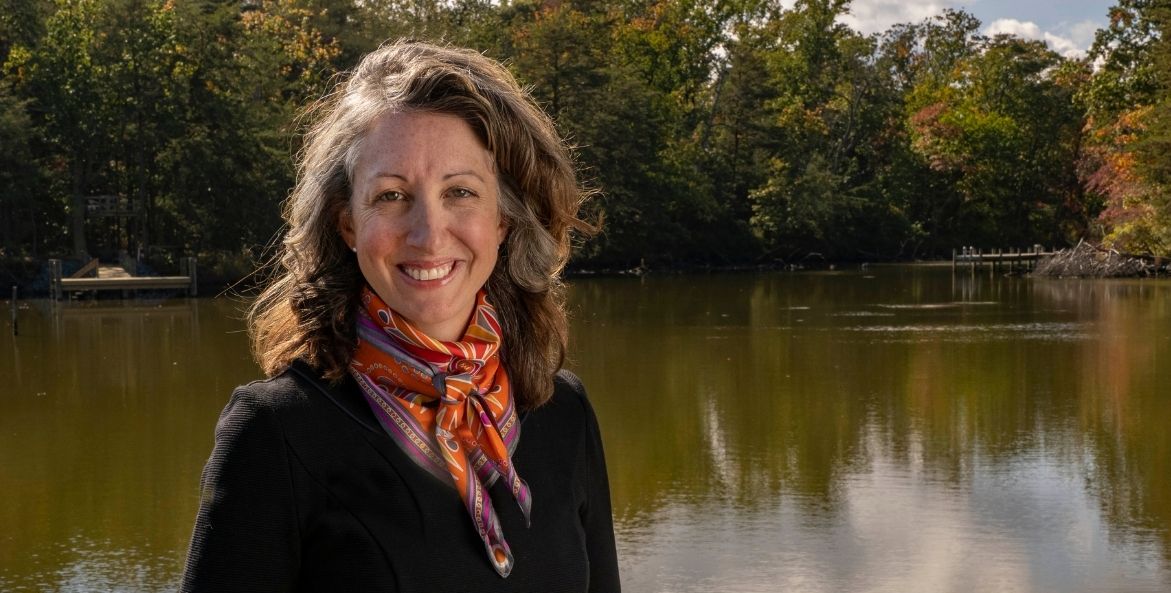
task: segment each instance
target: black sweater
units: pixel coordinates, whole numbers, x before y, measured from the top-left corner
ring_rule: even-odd
[[[596,419],[577,378],[564,370],[558,374],[551,402],[522,416],[521,439],[512,461],[532,492],[531,527],[527,528],[516,504],[499,479],[489,492],[516,562],[510,577],[502,578],[494,571],[457,491],[413,463],[381,428],[352,379],[335,388],[323,383],[309,367],[298,363],[279,376],[237,388],[217,423],[214,449],[203,473],[200,504],[183,580],[182,591],[460,592],[611,592],[620,590],[605,465]]]

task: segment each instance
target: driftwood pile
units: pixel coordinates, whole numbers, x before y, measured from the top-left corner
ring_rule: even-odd
[[[1058,251],[1052,256],[1041,259],[1033,271],[1033,275],[1052,277],[1096,277],[1100,278],[1148,276],[1158,274],[1161,270],[1157,261],[1149,261],[1143,258],[1122,254],[1116,251],[1097,247],[1082,240],[1075,247]]]

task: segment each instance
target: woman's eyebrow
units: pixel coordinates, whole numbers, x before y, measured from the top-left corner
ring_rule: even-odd
[[[464,170],[446,174],[443,178],[445,181],[454,177],[463,176],[470,176],[474,177],[482,182],[486,181],[480,174],[473,170]]]
[[[460,176],[471,176],[483,182],[485,179],[477,172],[473,170],[463,170],[445,174],[442,178],[445,181],[452,178]],[[370,177],[373,179],[392,178],[407,181],[406,177],[400,174],[388,172],[377,172]]]
[[[406,178],[402,175],[396,173],[386,172],[377,172],[371,176],[372,179],[390,178],[400,179],[398,180],[406,181]]]

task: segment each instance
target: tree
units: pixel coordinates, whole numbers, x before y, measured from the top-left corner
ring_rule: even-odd
[[[11,94],[6,85],[0,81],[0,138],[6,139],[0,146],[0,187],[5,188],[0,194],[0,255],[37,255],[45,241],[62,230],[51,226],[53,221],[61,218],[61,213],[48,212],[56,205],[42,198],[40,189],[46,181],[40,165],[33,156],[33,143],[35,130],[27,112],[27,102]]]
[[[941,81],[930,77],[915,87],[912,104],[920,106],[911,116],[912,146],[934,171],[952,176],[955,195],[961,201],[952,208],[957,221],[956,238],[967,244],[1027,245],[1068,241],[1062,230],[1071,217],[1082,216],[1080,189],[1072,168],[1078,152],[1082,115],[1072,101],[1072,78],[1062,76],[1065,60],[1038,42],[1005,36],[980,41],[977,52],[954,63],[951,78]]]
[[[1089,57],[1102,64],[1079,94],[1089,114],[1085,154],[1078,164],[1081,178],[1087,190],[1101,199],[1105,206],[1099,219],[1104,241],[1125,251],[1166,255],[1171,253],[1171,165],[1167,164],[1166,155],[1171,146],[1171,121],[1165,113],[1171,106],[1171,38],[1171,8],[1156,0],[1122,0],[1110,10],[1111,24],[1098,32]]]
[[[877,227],[890,229],[900,226],[875,182],[879,160],[873,150],[882,144],[879,137],[885,131],[890,105],[875,59],[877,40],[863,37],[836,21],[848,8],[848,2],[821,0],[802,1],[764,25],[765,34],[777,39],[764,54],[769,83],[776,95],[765,103],[771,119],[765,149],[770,154],[762,183],[748,193],[752,206],[751,224],[772,253],[795,254],[814,251],[837,258],[871,257],[888,249],[893,242],[865,231]]]
[[[116,125],[106,89],[109,71],[100,56],[105,47],[104,39],[95,26],[102,15],[101,5],[91,0],[61,0],[45,25],[45,33],[35,53],[24,50],[10,55],[9,68],[21,72],[20,83],[32,98],[30,106],[45,140],[59,159],[51,167],[55,193],[66,195],[73,255],[84,258],[88,252],[85,219],[86,195],[104,192],[101,164],[110,160],[111,137],[109,133]]]
[[[289,126],[297,107],[323,90],[338,51],[310,26],[316,14],[292,0],[267,1],[243,6],[230,2],[181,3],[141,0],[59,0],[45,22],[44,35],[31,46],[13,44],[6,69],[22,102],[4,102],[7,112],[26,105],[38,154],[23,154],[18,158],[45,163],[49,187],[39,199],[48,203],[64,201],[74,255],[166,245],[172,254],[229,251],[267,242],[279,223],[279,203],[291,182]],[[101,194],[115,197],[118,208],[131,216],[86,220],[86,197]],[[10,117],[13,127],[23,120]]]

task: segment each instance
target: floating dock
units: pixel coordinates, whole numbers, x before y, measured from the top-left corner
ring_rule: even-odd
[[[185,257],[180,260],[180,276],[130,276],[123,268],[116,266],[102,266],[93,260],[70,277],[63,277],[61,260],[50,260],[50,292],[53,300],[59,300],[69,292],[100,291],[123,291],[124,296],[129,297],[132,292],[140,290],[185,290],[188,296],[197,296],[196,257]],[[96,277],[81,277],[87,274],[96,272]]]

